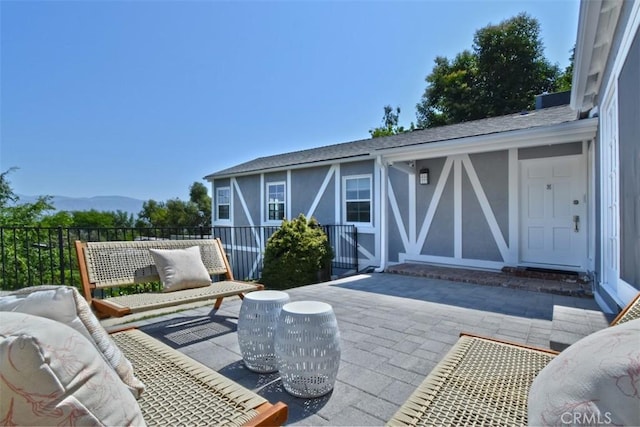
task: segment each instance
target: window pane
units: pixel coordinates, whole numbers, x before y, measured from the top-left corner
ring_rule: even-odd
[[[346,182],[346,196],[345,194],[347,200],[365,200],[370,199],[370,178],[355,178],[353,179],[347,179]]]
[[[269,185],[268,190],[268,196],[269,202],[284,202],[284,185],[280,184],[275,184],[277,185]]]
[[[220,204],[227,204],[229,203],[230,193],[229,189],[219,189],[217,192],[218,197],[217,197],[219,205]]]
[[[280,220],[284,219],[284,203],[269,203],[268,208],[268,219],[271,220]]]
[[[229,213],[229,205],[219,205],[218,208],[218,219],[228,219],[230,218]]]
[[[362,222],[366,223],[370,222],[370,202],[347,202],[347,214],[346,212],[348,222]]]

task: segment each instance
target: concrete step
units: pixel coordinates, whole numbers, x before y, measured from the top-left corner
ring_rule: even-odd
[[[513,276],[556,281],[571,283],[576,283],[585,284],[590,283],[590,277],[584,272],[576,272],[561,270],[546,269],[542,268],[518,267],[511,267],[507,266],[502,268],[502,272]]]
[[[558,305],[554,305],[553,309],[552,326],[550,337],[550,348],[557,351],[561,351],[582,338],[604,328],[608,327],[614,316],[599,311],[582,309]]]
[[[388,266],[385,271],[389,273],[402,274],[435,279],[446,280],[483,285],[525,290],[563,295],[593,298],[590,284],[581,283],[577,281],[548,280],[540,278],[523,277],[501,271],[491,271],[459,268],[447,266],[441,266],[419,263],[403,263]]]

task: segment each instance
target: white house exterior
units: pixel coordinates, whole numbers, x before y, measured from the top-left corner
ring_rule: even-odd
[[[206,176],[213,188],[213,225],[218,226],[278,225],[282,218],[292,218],[302,213],[324,224],[352,224],[358,227],[358,242],[359,268],[375,267],[381,272],[389,265],[408,261],[486,269],[521,266],[569,270],[590,274],[595,279],[598,302],[607,311],[614,311],[638,291],[640,256],[638,236],[640,204],[638,197],[640,161],[638,154],[639,93],[638,68],[638,1],[587,1],[582,2],[571,105],[559,105],[527,112],[405,133],[387,137],[349,142],[255,159]],[[246,249],[259,257],[264,247],[264,239],[256,235],[253,247]],[[608,38],[608,48],[601,44]]]

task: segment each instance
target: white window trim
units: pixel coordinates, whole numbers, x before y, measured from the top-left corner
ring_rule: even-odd
[[[600,244],[600,285],[615,302],[621,307],[626,305],[638,291],[620,277],[619,253],[620,249],[619,228],[619,205],[616,212],[613,219],[612,212],[607,212],[605,205],[607,199],[612,199],[610,194],[611,189],[607,187],[605,171],[602,171],[600,178],[601,198],[603,202],[600,207],[601,213],[602,234]],[[617,140],[618,136],[618,79],[627,58],[636,33],[640,28],[640,2],[634,2],[627,25],[625,29],[607,82],[604,82],[604,89],[602,93],[603,105],[597,105],[600,112],[600,153],[602,164],[606,160],[606,156],[617,156],[619,153],[610,153],[607,148],[606,136],[603,131],[602,119],[606,114],[607,109],[615,103],[615,118],[612,122]],[[618,259],[614,259],[613,271],[604,271],[609,267],[605,258],[606,240],[612,238],[617,239],[617,253]],[[604,311],[609,311],[609,307],[601,299],[597,293],[595,299]],[[613,231],[606,229],[607,221],[615,221],[615,227]],[[613,166],[618,170],[619,166],[616,158],[608,157],[615,162]],[[614,184],[619,186],[619,176],[616,176]]]
[[[230,224],[232,216],[232,194],[230,186],[215,187],[214,217],[215,219],[214,224]],[[225,205],[229,205],[229,219],[223,219],[219,218],[219,212],[218,207],[222,204],[219,203],[218,190],[227,190],[229,194],[229,202]]]
[[[374,200],[373,199],[373,178],[372,174],[362,174],[360,175],[348,175],[342,177],[342,199],[341,203],[342,209],[342,223],[346,225],[353,225],[363,227],[373,227]],[[367,178],[369,181],[369,191],[370,199],[369,197],[370,209],[370,222],[359,222],[347,221],[347,209],[346,186],[347,180],[358,179],[362,178]]]
[[[287,211],[288,207],[287,198],[287,185],[286,181],[275,181],[271,182],[267,182],[265,186],[265,201],[264,205],[265,211],[265,224],[281,224],[282,220],[275,220],[269,219],[269,188],[272,186],[280,185],[284,186],[284,217],[287,218]]]

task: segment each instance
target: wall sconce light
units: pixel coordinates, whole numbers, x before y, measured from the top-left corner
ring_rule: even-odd
[[[419,173],[419,182],[422,186],[423,185],[429,184],[429,169],[421,169]]]

